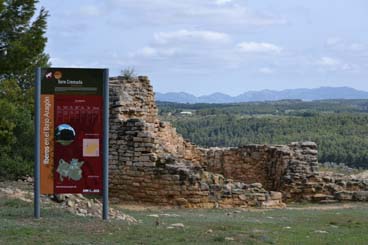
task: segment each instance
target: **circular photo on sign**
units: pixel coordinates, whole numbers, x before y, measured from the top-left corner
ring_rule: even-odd
[[[61,124],[56,128],[55,133],[55,138],[56,142],[60,143],[61,145],[66,146],[70,145],[74,141],[76,134],[74,129],[68,124]]]
[[[59,71],[55,71],[54,75],[55,79],[59,79],[58,80],[62,78],[62,73]]]

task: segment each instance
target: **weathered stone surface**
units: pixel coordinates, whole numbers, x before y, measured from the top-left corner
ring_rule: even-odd
[[[360,201],[368,201],[368,191],[358,191],[354,193],[353,196],[353,200]]]
[[[261,206],[262,202],[267,200],[266,191],[263,187],[264,178],[260,179],[253,178],[248,181],[239,180],[246,183],[261,182],[251,186],[239,182],[235,185],[232,179],[224,177],[224,172],[212,170],[210,165],[213,157],[214,162],[226,155],[226,162],[232,161],[236,158],[247,160],[242,153],[248,151],[247,155],[254,161],[264,160],[267,154],[261,147],[259,151],[243,149],[238,151],[236,157],[232,151],[221,150],[210,150],[199,148],[182,138],[170,124],[159,120],[157,114],[157,110],[154,100],[154,94],[147,77],[142,77],[126,80],[119,77],[110,79],[110,102],[111,108],[110,122],[111,136],[110,153],[113,157],[110,163],[110,195],[114,200],[148,202],[165,205],[175,205],[189,207],[240,206]],[[256,176],[258,166],[251,167],[252,162],[244,165],[240,163],[238,172],[243,173],[247,171]],[[232,165],[219,166],[218,168],[227,169],[229,175],[233,175]],[[263,171],[260,176],[266,174],[266,169],[262,167]],[[252,149],[259,146],[251,146]],[[278,197],[281,204],[281,196]]]
[[[351,201],[353,198],[353,192],[341,191],[343,192],[336,192],[335,194],[335,198],[340,201]]]
[[[250,206],[265,207],[283,207],[282,198],[287,201],[309,200],[316,201],[347,200],[358,200],[362,201],[368,199],[362,191],[367,191],[368,182],[357,180],[346,179],[340,176],[323,175],[318,172],[317,145],[313,142],[294,142],[288,145],[248,145],[236,148],[200,148],[183,139],[170,124],[159,120],[152,87],[147,77],[142,76],[125,81],[122,77],[111,78],[110,84],[110,196],[116,201],[131,201],[152,203],[162,205],[171,205],[187,207],[231,207],[237,206],[246,207]]]
[[[270,194],[270,199],[273,200],[281,200],[282,198],[282,193],[280,192],[271,191]]]

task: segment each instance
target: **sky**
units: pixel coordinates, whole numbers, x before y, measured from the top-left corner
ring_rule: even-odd
[[[117,76],[123,69],[134,68],[137,75],[148,75],[156,92],[187,92],[197,95],[204,95],[216,92],[237,95],[247,91],[268,89],[277,90],[300,88],[314,88],[324,86],[346,86],[368,91],[368,1],[361,0],[208,0],[63,0],[41,0],[38,7],[44,6],[49,12],[46,51],[49,55],[53,67],[79,67],[110,68],[110,76]]]

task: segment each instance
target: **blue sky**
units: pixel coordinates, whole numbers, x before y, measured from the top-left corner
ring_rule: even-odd
[[[65,0],[61,1],[41,0],[39,6],[44,6],[49,12],[47,37],[48,41],[46,50],[50,55],[53,66],[72,67],[108,67],[111,75],[118,75],[123,68],[133,67],[139,75],[148,75],[156,91],[163,92],[183,91],[199,95],[221,92],[234,95],[251,90],[271,89],[278,90],[293,88],[311,88],[323,86],[348,86],[368,91],[368,0],[310,0],[306,1],[284,0],[151,0]]]

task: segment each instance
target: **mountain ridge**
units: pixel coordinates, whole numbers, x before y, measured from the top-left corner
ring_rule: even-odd
[[[307,89],[307,88],[290,89],[280,90],[270,90],[266,89],[257,91],[247,91],[236,96],[232,96],[219,92],[213,93],[208,95],[196,96],[192,94],[184,92],[172,92],[164,93],[156,92],[155,96],[157,101],[183,103],[188,103],[192,104],[197,103],[235,103],[246,102],[267,101],[271,101],[291,99],[298,99],[306,101],[333,99],[368,99],[368,92],[345,86],[341,87],[331,87],[323,86],[323,87]]]

